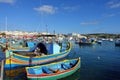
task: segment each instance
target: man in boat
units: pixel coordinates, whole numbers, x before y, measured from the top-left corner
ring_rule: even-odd
[[[47,50],[44,44],[43,43],[39,43],[38,42],[37,47],[35,50],[34,54],[36,54],[36,56],[48,55],[47,54]]]
[[[37,56],[41,56],[40,49],[37,47],[35,50],[34,54]]]

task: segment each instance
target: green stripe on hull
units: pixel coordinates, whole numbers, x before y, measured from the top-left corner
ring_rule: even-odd
[[[54,80],[66,77],[71,75],[77,71],[80,67],[80,65],[79,63],[76,69],[75,67],[75,69],[70,71],[63,74],[55,75],[56,76],[51,76],[40,78],[42,77],[38,78],[40,77],[33,78],[29,78],[28,76],[28,80]]]

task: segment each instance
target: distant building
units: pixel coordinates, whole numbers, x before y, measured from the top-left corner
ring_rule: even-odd
[[[79,34],[75,33],[68,33],[67,35],[68,37],[79,38],[88,38],[85,36],[83,36]]]
[[[22,38],[26,36],[33,36],[39,34],[36,32],[30,32],[18,31],[0,31],[6,34],[6,37],[11,37],[12,36],[13,37]]]
[[[77,35],[77,33],[68,33],[67,36],[71,37],[72,35],[72,37]]]

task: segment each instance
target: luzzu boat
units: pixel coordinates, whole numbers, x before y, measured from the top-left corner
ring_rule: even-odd
[[[32,47],[33,49],[36,44],[36,42],[32,41],[26,41],[26,43],[25,43],[21,40],[20,40],[16,42],[9,41],[8,43],[7,39],[5,43],[5,41],[3,42],[4,41],[1,42],[0,40],[0,43],[1,51],[6,52],[6,58],[8,58],[12,55],[12,51],[22,51],[20,52],[25,51],[29,51],[30,52]]]
[[[65,60],[58,62],[53,63],[39,66],[27,67],[26,66],[26,71],[28,80],[55,80],[69,76],[74,73],[79,69],[81,65],[80,64],[80,58],[77,59]]]
[[[30,42],[30,41],[25,44],[29,45],[27,47],[23,47],[22,45],[17,44],[11,45],[13,46],[8,47],[8,50],[6,50],[6,58],[8,58],[14,54],[13,52],[33,52],[33,51],[35,48],[35,42]]]
[[[34,47],[36,43],[33,41],[28,41],[25,43],[20,42],[18,43],[8,45],[11,47],[8,47],[8,50],[17,51],[29,51],[30,49],[30,48]]]
[[[18,44],[14,44],[17,45],[13,47],[13,45],[9,47],[8,48],[5,52],[6,54],[6,58],[8,58],[14,54],[14,52],[22,52],[20,53],[25,52],[33,52],[33,51],[35,48],[35,43],[33,42],[27,42],[28,47],[27,45],[27,47],[24,47]]]
[[[16,70],[17,68],[20,72],[19,68],[23,68],[27,66],[33,66],[37,65],[44,64],[52,62],[63,59],[65,57],[68,55],[71,49],[72,45],[69,41],[67,44],[68,44],[67,48],[61,48],[59,51],[61,52],[55,52],[54,49],[56,50],[56,46],[51,48],[53,48],[53,50],[52,52],[50,48],[50,51],[47,52],[51,52],[49,54],[40,56],[35,56],[34,57],[34,52],[28,52],[27,54],[21,53],[14,53],[14,51],[12,56],[9,57],[11,58],[6,59],[5,65],[4,69],[5,67],[6,73],[9,77],[9,74],[11,76],[15,76],[13,75],[12,75],[14,72],[16,72],[15,68]],[[11,69],[11,73],[13,73],[11,75],[10,73],[9,69],[10,71]],[[32,54],[33,56],[31,56]]]

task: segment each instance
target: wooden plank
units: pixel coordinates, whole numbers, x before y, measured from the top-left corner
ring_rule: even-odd
[[[4,60],[2,60],[1,65],[1,73],[0,80],[5,80],[3,79],[4,73]]]

